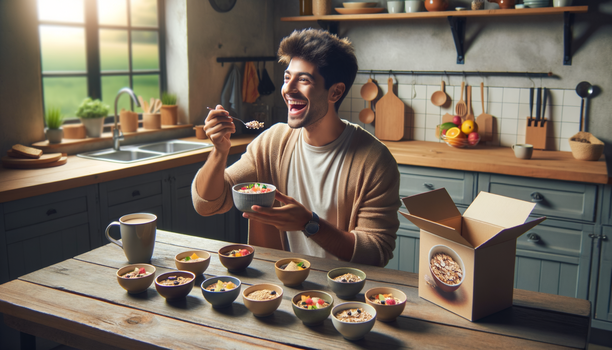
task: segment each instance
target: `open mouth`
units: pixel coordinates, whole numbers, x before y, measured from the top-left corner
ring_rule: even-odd
[[[299,100],[289,99],[287,101],[290,113],[295,114],[299,113],[300,112],[304,109],[305,109],[307,105],[307,101],[303,100]]]

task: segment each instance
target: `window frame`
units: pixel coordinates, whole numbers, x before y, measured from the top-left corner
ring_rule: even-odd
[[[48,77],[87,77],[87,96],[96,99],[102,99],[102,76],[128,76],[129,82],[129,88],[133,90],[133,77],[140,75],[159,75],[159,92],[160,98],[163,91],[167,91],[167,84],[165,46],[166,33],[165,22],[165,0],[157,0],[157,28],[153,27],[131,26],[131,0],[126,0],[127,12],[127,25],[101,25],[98,21],[98,9],[97,2],[102,0],[83,0],[84,6],[84,23],[63,22],[59,21],[38,20],[38,28],[42,25],[50,25],[83,28],[85,32],[86,71],[79,71],[65,72],[60,71],[50,72],[44,72],[42,65],[42,50],[40,50],[40,63],[41,81]],[[100,47],[99,32],[102,29],[127,30],[128,50],[128,71],[102,71],[100,60]],[[159,69],[143,70],[134,71],[132,65],[132,35],[133,31],[142,31],[157,32],[158,38],[158,51]],[[114,106],[107,101],[111,108],[110,115],[105,119],[105,123],[109,122],[114,116]],[[63,123],[67,124],[79,122],[78,118],[67,118]],[[43,109],[46,113],[44,85],[43,83],[42,94]],[[134,102],[130,99],[131,110],[134,111]],[[39,48],[43,47],[39,37]]]

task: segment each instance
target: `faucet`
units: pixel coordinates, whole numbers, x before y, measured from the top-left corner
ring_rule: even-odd
[[[121,94],[126,93],[132,98],[138,108],[140,106],[139,102],[134,93],[130,88],[125,87],[119,90],[116,96],[114,107],[114,119],[113,142],[113,149],[117,151],[120,150],[120,141],[124,140],[123,132],[119,129],[117,121],[118,119],[117,106],[118,100]]]

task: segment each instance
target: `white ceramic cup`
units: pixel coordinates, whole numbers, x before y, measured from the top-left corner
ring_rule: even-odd
[[[406,13],[420,12],[423,11],[424,5],[423,1],[421,0],[406,0],[408,1],[404,1],[405,5],[404,7]]]
[[[529,159],[532,157],[533,149],[533,145],[529,144],[515,144],[510,147],[514,150],[514,152],[516,157],[522,159]]]
[[[149,263],[153,253],[156,235],[156,227],[157,215],[146,213],[136,213],[122,216],[119,221],[115,221],[109,224],[106,229],[105,234],[108,240],[122,248],[127,258],[130,263]],[[116,240],[110,236],[109,230],[113,226],[120,226],[121,241]]]
[[[556,7],[560,7],[571,6],[572,2],[572,0],[553,0],[553,6]]]
[[[404,11],[404,1],[387,1],[387,8],[389,13],[400,13]]]

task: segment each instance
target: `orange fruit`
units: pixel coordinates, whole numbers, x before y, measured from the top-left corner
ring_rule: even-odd
[[[465,134],[467,135],[473,132],[477,132],[478,131],[478,127],[476,123],[472,120],[465,120],[461,125],[461,131]]]
[[[455,127],[448,129],[445,135],[447,139],[463,138],[465,136],[462,132],[458,127]]]

